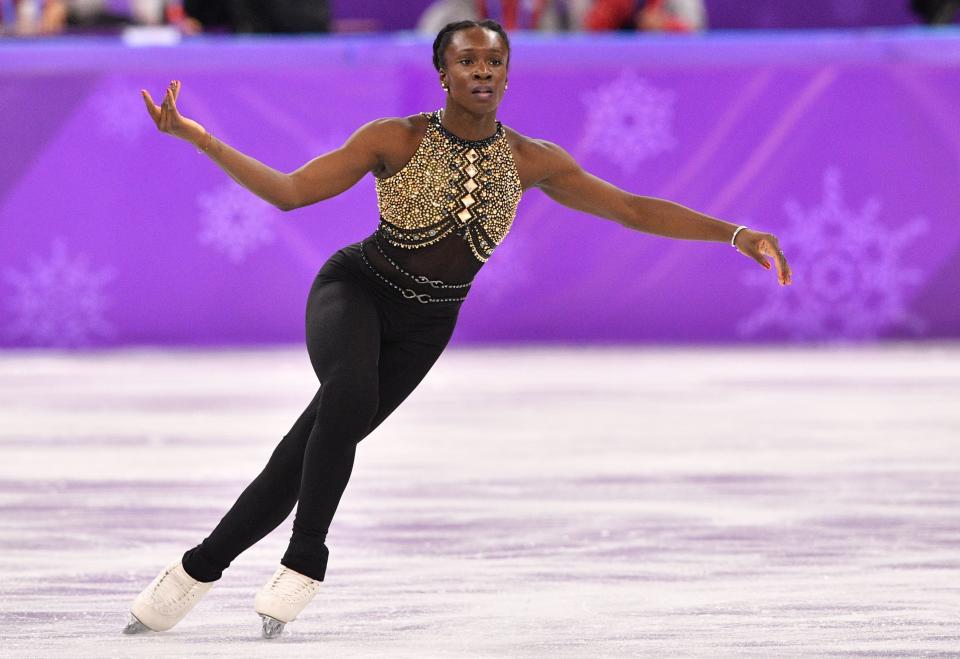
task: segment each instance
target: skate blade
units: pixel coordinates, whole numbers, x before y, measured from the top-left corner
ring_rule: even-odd
[[[280,636],[284,629],[285,623],[264,614],[260,614],[262,621],[262,637],[266,639],[272,639]]]
[[[128,635],[144,633],[152,631],[131,613],[130,615],[130,619],[122,631],[122,633]]]

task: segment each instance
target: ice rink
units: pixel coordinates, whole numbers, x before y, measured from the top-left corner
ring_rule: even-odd
[[[0,571],[2,657],[326,656],[331,657],[960,657],[960,346],[927,344],[864,348],[450,349],[411,398],[359,447],[354,473],[329,534],[330,564],[321,593],[279,640],[262,640],[253,594],[275,570],[290,532],[291,519],[239,559],[185,620],[170,632],[131,637],[120,635],[131,601],[159,570],[206,536],[315,393],[315,380],[303,349],[207,351],[5,352],[0,358]]]

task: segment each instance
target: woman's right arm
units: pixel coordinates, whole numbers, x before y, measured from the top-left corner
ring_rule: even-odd
[[[266,201],[283,210],[293,210],[337,195],[354,185],[366,174],[378,166],[382,159],[381,147],[391,142],[385,133],[397,129],[389,119],[371,122],[358,129],[340,148],[315,158],[291,173],[284,173],[270,167],[215,138],[198,123],[181,115],[177,110],[176,102],[181,86],[179,81],[173,81],[167,89],[162,104],[157,107],[147,90],[141,90],[147,109],[159,130],[194,144],[214,160],[235,181]]]

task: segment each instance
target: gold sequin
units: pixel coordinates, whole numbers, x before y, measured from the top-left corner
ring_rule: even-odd
[[[440,123],[440,115],[438,111],[428,115],[428,128],[413,158],[394,176],[376,181],[381,235],[394,246],[415,249],[436,243],[455,232],[465,240],[474,256],[484,263],[508,233],[515,217],[522,190],[515,163],[503,127],[497,121],[497,131],[492,137],[478,141],[463,140],[445,130]]]

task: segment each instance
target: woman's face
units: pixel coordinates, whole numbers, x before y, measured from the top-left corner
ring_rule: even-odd
[[[509,54],[501,38],[496,32],[479,27],[455,31],[443,55],[443,66],[440,72],[441,84],[448,86],[448,93],[455,102],[469,110],[479,113],[495,110],[501,102],[507,81],[507,63]]]

